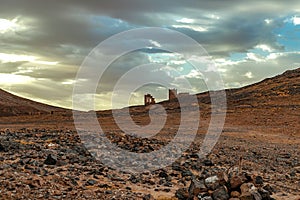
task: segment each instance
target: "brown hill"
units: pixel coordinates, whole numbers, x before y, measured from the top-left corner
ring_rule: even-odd
[[[275,107],[279,108],[283,107],[287,107],[295,109],[299,109],[300,105],[299,99],[300,95],[300,68],[294,70],[290,70],[280,75],[270,78],[268,78],[260,82],[240,88],[226,90],[228,111],[230,113],[239,108],[270,108]],[[39,113],[64,112],[68,110],[40,103],[14,95],[0,89],[0,116],[8,116],[25,115]],[[208,108],[210,103],[210,97],[208,92],[197,94],[200,107],[204,108]],[[180,108],[177,102],[162,101],[164,102],[159,102],[166,108],[175,111],[181,109]],[[137,115],[138,113],[145,114],[145,106],[132,106],[130,110]],[[109,111],[99,111],[98,115],[106,115],[112,113]]]
[[[256,105],[260,104],[260,106],[267,105],[282,106],[286,105],[292,106],[290,105],[299,106],[300,104],[299,100],[300,90],[300,68],[293,70],[289,70],[280,75],[270,78],[268,78],[260,82],[251,85],[236,89],[231,89],[227,91],[228,96],[227,96],[229,103],[233,105],[236,104],[243,104]]]
[[[291,107],[299,109],[300,105],[300,68],[293,70],[289,70],[281,74],[274,77],[268,78],[261,81],[244,87],[232,89],[225,89],[226,95],[227,106],[229,110],[239,108],[254,108],[258,107],[262,108],[279,107]],[[205,92],[197,94],[198,102],[199,100],[200,107],[206,108],[211,103],[211,99],[210,95],[214,93],[217,97],[219,92],[215,91],[210,93],[209,92]],[[178,103],[173,101],[164,101],[160,103],[168,108],[172,108],[179,107]]]
[[[62,112],[67,110],[62,108],[61,108],[44,104],[42,103],[37,102],[24,98],[14,95],[1,89],[0,90],[0,116],[11,116],[24,115],[41,114],[55,112]]]

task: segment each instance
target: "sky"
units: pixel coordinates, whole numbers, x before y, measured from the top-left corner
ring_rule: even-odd
[[[78,0],[43,1],[39,0],[0,0],[0,88],[26,98],[53,105],[71,108],[73,89],[77,72],[85,59],[96,46],[113,35],[136,28],[157,27],[170,29],[186,35],[199,43],[207,52],[206,58],[213,62],[224,83],[225,88],[234,88],[244,86],[281,73],[288,70],[300,67],[300,1],[296,0],[283,1],[279,0],[255,0],[251,1],[237,0],[213,0],[209,1],[197,0],[146,0],[114,0],[110,1],[96,0],[84,1]],[[124,101],[111,105],[111,96],[117,96],[120,100],[124,94],[120,91],[113,91],[116,83],[124,74],[139,65],[150,63],[160,65],[159,70],[170,76],[173,72],[180,73],[175,77],[171,77],[170,84],[181,92],[199,93],[208,89],[205,85],[205,77],[195,71],[185,58],[175,53],[160,50],[161,44],[154,40],[148,40],[149,47],[128,53],[114,60],[101,79],[95,95],[96,109],[108,109],[112,107],[124,107]],[[160,85],[143,85],[130,94],[129,104],[143,104],[143,93],[152,93],[158,101],[167,98],[167,88]],[[187,80],[192,83],[192,87],[188,89],[174,81],[181,78]],[[105,49],[101,54],[106,58],[115,56],[113,47]],[[184,49],[184,44],[179,44],[175,41],[168,41],[168,47],[181,45]],[[139,77],[155,78],[153,73],[138,74]],[[131,38],[126,45],[131,45],[142,41]],[[136,84],[128,81],[128,85]]]

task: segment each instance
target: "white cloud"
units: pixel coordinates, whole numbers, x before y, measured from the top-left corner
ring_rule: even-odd
[[[197,25],[172,25],[172,27],[177,28],[184,28],[193,30],[199,32],[204,32],[208,31],[208,29],[204,27]]]
[[[293,24],[296,25],[300,25],[300,17],[294,16],[292,19]]]
[[[190,24],[194,23],[196,21],[194,19],[186,18],[181,18],[183,19],[176,20],[176,22]]]
[[[300,51],[295,51],[291,52],[281,52],[273,53],[269,54],[266,58],[266,60],[273,60],[279,58],[277,57],[282,57],[292,55],[296,55],[300,54]]]
[[[220,17],[214,14],[212,14],[208,16],[209,18],[219,20],[220,18]]]
[[[259,45],[258,45],[254,48],[257,48],[267,52],[271,52],[274,51],[272,48],[265,44],[261,44]]]
[[[237,65],[243,62],[245,62],[245,60],[241,60],[235,61],[229,59],[221,58],[217,58],[219,59],[214,59],[215,64],[217,67],[228,66],[233,65]],[[219,68],[218,71],[220,71]],[[224,68],[223,70],[225,70]]]
[[[266,19],[264,20],[266,24],[270,24],[274,21],[271,19]]]
[[[269,54],[266,58],[268,60],[273,60],[278,58],[279,57],[284,55],[284,53],[273,53]]]
[[[261,62],[265,61],[262,57],[257,54],[250,52],[252,53],[247,53],[247,57],[248,59],[253,60],[257,62]]]
[[[203,78],[203,74],[197,70],[193,69],[186,75],[182,75],[181,77],[186,78],[201,78],[202,79]]]
[[[244,76],[250,79],[254,77],[253,76],[252,72],[247,72]]]
[[[160,49],[161,45],[159,42],[153,40],[149,40],[150,43],[156,47],[159,47]]]

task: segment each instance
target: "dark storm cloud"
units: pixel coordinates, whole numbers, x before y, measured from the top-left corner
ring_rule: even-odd
[[[103,40],[117,33],[134,28],[153,26],[170,28],[186,34],[200,43],[213,58],[224,58],[235,52],[247,52],[259,44],[264,44],[275,50],[284,50],[284,46],[278,43],[274,29],[282,27],[284,18],[300,12],[300,4],[299,0],[284,1],[280,0],[255,0],[251,1],[239,0],[151,0],[114,0],[110,1],[96,0],[85,1],[79,0],[44,1],[39,0],[0,0],[0,18],[11,20],[15,19],[24,27],[5,33],[0,33],[0,39],[1,53],[11,54],[30,55],[37,57],[37,60],[53,62],[58,62],[58,65],[48,66],[24,61],[0,63],[0,73],[9,73],[28,76],[36,80],[29,83],[24,83],[23,87],[9,87],[16,92],[39,99],[47,99],[62,105],[69,106],[72,89],[71,85],[61,83],[74,79],[77,71],[81,63],[91,50]],[[238,66],[228,66],[227,71],[224,75],[225,81],[239,84],[252,82],[269,75],[269,65],[284,65],[284,67],[276,68],[276,73],[288,68],[288,64],[295,66],[298,54],[278,57],[276,61],[268,63],[255,63],[255,67],[251,67],[254,62],[245,62]],[[136,54],[132,57],[122,58],[111,67],[110,75],[106,77],[107,81],[104,85],[103,94],[108,92],[118,77],[132,66],[149,62],[148,57],[144,54],[164,53],[164,51],[155,49],[143,49],[141,54]],[[170,46],[174,45],[187,49],[191,48],[179,42],[170,40],[163,45]],[[112,57],[115,50],[107,48],[104,53]],[[125,44],[139,43],[134,37]],[[244,77],[247,72],[251,72],[253,78]],[[265,21],[266,19],[272,20],[268,25]]]
[[[292,0],[288,3],[281,1],[251,1],[231,0],[225,1],[221,0],[209,1],[190,0],[186,1],[173,0],[157,1],[126,0],[112,1],[81,1],[77,0],[67,1],[54,1],[26,0],[22,1],[6,0],[1,0],[0,17],[7,18],[12,18],[16,17],[33,19],[29,24],[29,30],[23,31],[19,33],[18,37],[2,38],[4,44],[17,44],[25,48],[30,47],[33,52],[57,59],[66,60],[63,62],[69,62],[69,55],[74,53],[60,45],[72,45],[82,52],[77,57],[76,63],[82,61],[84,55],[100,42],[113,34],[136,27],[155,26],[172,27],[172,25],[179,23],[175,21],[181,18],[202,19],[207,22],[212,21],[211,28],[206,32],[201,33],[187,29],[177,29],[199,41],[201,44],[208,45],[208,50],[217,55],[224,55],[231,51],[245,51],[250,47],[259,41],[264,41],[269,44],[276,46],[274,39],[271,34],[271,24],[269,28],[262,25],[264,18],[279,16],[276,11],[284,12],[285,11],[292,12],[300,3],[297,1]],[[207,14],[215,14],[220,16],[219,20],[208,19]],[[105,20],[96,16],[108,16]]]

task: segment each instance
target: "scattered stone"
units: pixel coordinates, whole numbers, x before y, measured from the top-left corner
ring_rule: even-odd
[[[207,159],[203,161],[203,164],[206,166],[214,166],[213,162],[211,160]]]
[[[168,175],[165,171],[161,171],[159,174],[159,177],[163,178],[167,178],[168,176]]]
[[[209,191],[208,190],[205,185],[204,182],[204,180],[203,179],[199,180],[197,178],[193,177],[191,181],[191,183],[188,190],[190,194],[196,196],[201,193],[205,192]]]
[[[236,191],[232,191],[230,195],[232,198],[237,198],[241,195],[240,192]]]
[[[144,196],[143,199],[144,200],[155,200],[153,196],[150,194],[148,194]]]
[[[209,177],[205,179],[205,183],[206,187],[210,190],[215,190],[219,185],[219,180],[218,176],[214,175],[216,176]]]
[[[267,192],[269,191],[262,189],[264,188],[260,188],[259,187],[258,192],[261,196],[263,200],[271,200],[270,193],[271,192]]]
[[[253,196],[250,192],[245,192],[238,198],[241,200],[255,200]]]
[[[202,196],[204,197],[198,196],[198,199],[203,200],[212,200],[214,199],[210,196]]]
[[[230,183],[231,189],[236,189],[240,187],[243,183],[243,181],[241,177],[239,176],[235,176],[230,179]]]
[[[0,143],[0,152],[6,151],[5,150],[4,146]]]
[[[262,200],[262,198],[260,194],[258,193],[258,189],[255,187],[253,183],[246,183],[242,184],[240,188],[241,190],[241,194],[240,199],[243,200],[253,199],[254,200]]]
[[[57,163],[57,159],[53,156],[54,155],[48,154],[47,158],[45,159],[44,164],[49,165],[55,165]]]
[[[292,189],[300,186],[298,179],[299,175],[299,157],[295,148],[288,150],[283,150],[279,144],[273,147],[275,152],[289,152],[291,157],[284,155],[281,162],[270,163],[272,158],[275,162],[277,154],[269,155],[270,149],[253,149],[257,153],[246,154],[245,159],[250,162],[245,162],[242,167],[243,171],[237,167],[231,170],[238,159],[240,149],[236,147],[234,151],[222,144],[213,151],[211,155],[212,160],[206,164],[188,149],[186,156],[180,158],[170,166],[156,171],[139,174],[120,172],[104,165],[92,158],[81,143],[77,134],[63,130],[24,130],[31,134],[9,132],[6,136],[4,132],[0,133],[0,181],[1,199],[22,199],[20,191],[24,194],[28,195],[28,199],[121,199],[147,199],[154,200],[153,194],[149,192],[150,190],[158,195],[175,196],[179,199],[196,200],[214,200],[218,199],[235,200],[273,200],[272,194],[284,191],[285,195],[299,192]],[[119,145],[123,142],[123,147],[127,146],[129,150],[141,152],[143,146],[151,145],[156,151],[164,142],[157,141],[153,142],[149,140],[134,138],[113,133],[109,135],[111,141]],[[259,165],[255,165],[256,156],[260,155]],[[279,183],[274,188],[265,183]],[[280,183],[284,183],[287,187],[280,188]],[[251,141],[242,141],[248,144],[252,147]],[[183,187],[174,192],[173,188]],[[148,188],[142,191],[135,188]],[[255,170],[256,177],[250,173]],[[196,152],[192,146],[191,151]],[[130,162],[123,159],[122,162]],[[138,147],[133,150],[134,146]],[[289,199],[286,195],[284,198]],[[264,174],[264,176],[256,176]]]
[[[181,188],[177,190],[175,194],[176,197],[180,200],[185,200],[189,199],[189,195],[190,196],[188,191],[186,190],[188,189],[182,188]]]
[[[212,195],[213,199],[216,200],[228,200],[229,198],[228,191],[226,187],[225,186],[221,186],[215,190]]]
[[[260,176],[256,176],[255,179],[255,184],[260,185],[264,184],[263,183],[263,178]]]
[[[91,186],[96,184],[97,182],[97,181],[93,179],[89,179],[86,183],[86,185],[87,185]]]
[[[182,177],[192,176],[193,175],[191,171],[189,170],[185,170],[183,171],[182,172]]]
[[[275,189],[268,184],[266,185],[262,188],[270,193],[270,195],[271,195],[276,192]]]

